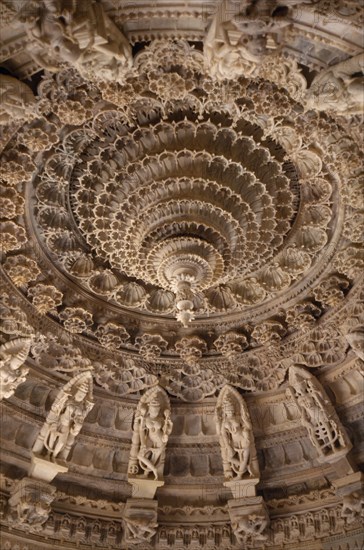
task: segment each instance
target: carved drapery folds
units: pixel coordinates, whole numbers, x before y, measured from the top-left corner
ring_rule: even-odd
[[[307,429],[310,439],[318,452],[320,460],[333,462],[337,460],[348,453],[352,446],[347,434],[338,417],[336,412],[325,391],[321,385],[314,376],[303,368],[298,366],[292,366],[289,370],[289,390],[300,411],[302,423]]]
[[[163,472],[165,456],[165,451],[168,439],[172,429],[172,422],[170,416],[170,406],[168,397],[165,391],[159,387],[148,389],[141,398],[134,418],[132,443],[129,462],[128,473],[128,480],[133,486],[135,495],[141,497],[147,496],[152,499],[157,487],[163,484]]]
[[[85,371],[71,379],[59,392],[54,402],[43,426],[33,447],[33,454],[37,457],[43,458],[49,461],[66,460],[76,437],[82,427],[85,418],[94,405],[92,387],[92,376],[91,371]]]

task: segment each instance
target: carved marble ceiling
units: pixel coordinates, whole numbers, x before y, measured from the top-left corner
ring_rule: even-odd
[[[364,330],[363,247],[363,4],[357,1],[290,0],[150,2],[110,0],[0,0],[0,59],[1,240],[2,278],[0,362],[2,411],[1,496],[2,547],[8,549],[84,548],[197,549],[360,549],[362,544],[363,388]]]

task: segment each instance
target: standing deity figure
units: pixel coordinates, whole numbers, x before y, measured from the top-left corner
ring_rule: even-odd
[[[18,15],[19,20],[23,23],[29,39],[27,47],[29,53],[36,63],[48,70],[55,72],[59,70],[64,63],[70,64],[80,71],[83,76],[93,78],[103,78],[113,80],[120,80],[125,69],[131,67],[132,61],[131,46],[126,38],[113,22],[106,14],[102,5],[92,0],[85,2],[58,0],[29,0]]]
[[[149,389],[142,397],[137,408],[134,421],[132,445],[129,464],[129,478],[135,478],[142,477],[148,479],[160,480],[163,476],[163,471],[165,456],[165,451],[168,438],[172,430],[172,422],[170,416],[170,405],[166,392],[158,387]]]
[[[13,395],[18,385],[24,382],[29,369],[24,364],[29,353],[32,340],[31,338],[20,337],[5,343],[0,346],[0,401],[4,398],[8,398]]]
[[[222,456],[224,473],[227,480],[240,480],[247,477],[257,477],[259,473],[251,421],[247,407],[243,399],[237,391],[229,386],[225,386],[220,393],[217,404],[215,415]]]
[[[66,459],[74,442],[75,438],[81,430],[84,420],[88,413],[92,408],[94,404],[92,400],[92,375],[90,371],[86,371],[71,379],[61,390],[58,394],[47,417],[45,422],[33,447],[33,454],[40,455],[49,458],[53,460],[57,458]]]
[[[284,29],[292,23],[288,18],[291,8],[298,4],[309,3],[310,0],[303,1],[295,0],[245,0],[241,1],[223,0],[218,5],[217,10],[205,39],[204,48],[206,64],[213,76],[220,79],[232,79],[240,76],[251,77],[258,76],[259,68],[263,60],[272,50],[276,50],[281,40],[281,35]]]
[[[289,378],[290,392],[298,406],[303,424],[306,426],[310,439],[317,449],[322,458],[332,457],[338,453],[345,454],[349,451],[352,445],[340,421],[332,404],[323,388],[316,378],[303,368],[298,366],[292,366],[289,370]]]
[[[314,79],[306,94],[306,107],[323,111],[331,110],[343,115],[364,115],[364,53],[361,53],[320,72]]]

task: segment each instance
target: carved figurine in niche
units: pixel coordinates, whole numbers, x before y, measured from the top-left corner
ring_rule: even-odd
[[[231,0],[222,0],[218,5],[216,13],[206,37],[204,48],[206,62],[213,76],[220,78],[234,78],[240,76],[257,76],[260,65],[266,56],[273,50],[277,49],[278,44],[282,41],[281,36],[283,29],[289,26],[292,22],[287,18],[290,8],[298,4],[306,3],[295,0],[280,1],[262,0],[247,0],[239,2]],[[311,0],[306,0],[307,4]]]
[[[47,520],[51,511],[51,504],[55,497],[56,492],[56,488],[46,483],[28,478],[24,478],[15,484],[11,491],[11,495],[8,502],[9,508],[9,521],[12,523],[26,525],[33,530],[38,530]]]
[[[133,544],[137,543],[150,542],[152,538],[156,533],[158,527],[157,516],[157,509],[158,505],[156,500],[142,499],[127,499],[123,517],[125,524],[125,541]]]
[[[231,39],[227,29],[229,22],[227,19],[229,13],[227,0],[223,0],[219,5],[216,13],[205,39],[204,48],[205,60],[211,75],[219,79],[232,79],[241,76],[255,76],[258,68],[265,54],[264,45],[259,37],[249,40],[242,36],[235,42]]]
[[[89,370],[72,378],[61,390],[58,394],[47,417],[45,422],[33,447],[33,453],[49,458],[53,460],[57,458],[66,459],[68,455],[76,437],[81,429],[85,418],[94,405],[92,389],[92,375]]]
[[[302,422],[306,427],[311,440],[322,457],[329,457],[339,452],[348,452],[351,447],[351,443],[344,429],[341,424],[334,408],[321,385],[314,376],[301,367],[293,366],[289,370],[289,378],[290,392],[298,406],[301,416]]]
[[[247,477],[257,477],[259,473],[256,455],[252,426],[247,407],[243,399],[237,391],[229,386],[225,386],[222,390],[217,401],[216,413],[217,432],[219,436],[221,450],[225,477],[229,480],[240,480]]]
[[[118,80],[125,67],[130,67],[132,63],[131,47],[126,38],[106,14],[101,4],[91,0],[87,2],[68,2],[64,0],[46,0],[38,1],[30,0],[19,13],[19,20],[23,22],[29,39],[27,47],[28,52],[37,63],[44,68],[54,72],[59,70],[63,63],[71,64],[80,71],[85,77]]]
[[[24,382],[29,369],[23,365],[29,353],[32,340],[31,338],[24,338],[20,337],[5,343],[0,346],[0,400],[11,397],[19,385]]]
[[[12,76],[0,74],[0,125],[7,124],[17,120],[29,120],[35,116],[35,111],[36,101],[32,90],[25,84]]]
[[[343,115],[359,115],[364,113],[364,52],[349,59],[332,66],[325,70],[322,70],[314,79],[306,94],[306,107],[323,111],[331,110]]]
[[[262,513],[253,513],[235,518],[232,522],[232,528],[238,541],[243,543],[259,541],[264,541],[268,538],[263,533],[269,523],[269,516],[262,507]]]
[[[166,392],[162,389],[157,387],[149,389],[141,398],[135,416],[133,430],[134,430],[129,465],[129,477],[141,477],[158,480],[162,478],[165,456],[165,450],[168,438],[172,430],[172,422],[170,416],[170,405]]]

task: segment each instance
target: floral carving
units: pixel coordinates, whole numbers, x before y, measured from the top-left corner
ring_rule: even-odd
[[[36,279],[40,273],[37,263],[33,260],[23,255],[14,256],[8,257],[4,263],[4,269],[10,278],[16,286],[22,286]]]
[[[271,319],[258,324],[254,327],[251,333],[252,338],[254,338],[259,345],[270,344],[274,344],[278,343],[285,334],[286,330],[284,326],[280,321]]]
[[[2,251],[6,253],[23,247],[27,240],[25,231],[22,227],[15,223],[11,221],[7,221],[5,222],[0,222],[0,246]]]
[[[159,357],[163,352],[167,349],[168,343],[161,335],[157,334],[151,334],[145,333],[136,338],[135,342],[139,349],[140,355],[147,361],[152,361]]]
[[[155,386],[158,384],[158,378],[152,374],[148,374],[144,368],[136,365],[132,359],[124,360],[121,366],[119,362],[105,360],[101,363],[95,363],[95,380],[97,384],[116,395],[121,396],[125,396],[130,394],[137,393]]]
[[[215,340],[214,345],[217,350],[225,356],[230,359],[238,356],[248,347],[249,343],[247,338],[244,334],[240,334],[234,331],[230,331],[221,335]]]
[[[189,336],[181,339],[176,342],[175,347],[176,351],[179,355],[186,363],[192,367],[198,364],[199,359],[202,357],[203,353],[207,351],[207,346],[206,342],[202,339],[196,336]]]
[[[321,303],[325,306],[333,307],[340,304],[343,300],[345,296],[344,291],[349,289],[350,284],[348,280],[344,277],[339,275],[332,275],[324,280],[320,285],[315,288],[314,293],[316,300]]]
[[[54,309],[58,306],[62,304],[62,293],[55,287],[51,285],[38,284],[28,290],[28,294],[32,299],[32,303],[36,308],[39,313],[45,314]]]
[[[216,395],[219,390],[226,382],[225,378],[221,375],[214,373],[212,370],[205,367],[200,367],[196,364],[190,365],[185,364],[181,367],[176,367],[167,374],[161,375],[160,383],[170,394],[186,402],[200,402],[207,397]]]
[[[111,349],[118,349],[129,341],[130,336],[125,327],[117,323],[109,322],[103,324],[99,324],[95,332],[95,335],[101,344],[105,347]]]
[[[24,208],[24,199],[15,189],[10,187],[0,186],[0,196],[1,200],[0,209],[0,217],[9,219],[14,218],[22,213]]]
[[[90,328],[93,323],[92,314],[88,311],[80,307],[66,307],[60,314],[60,319],[64,321],[64,327],[70,332],[76,334],[81,333],[85,331]]]

